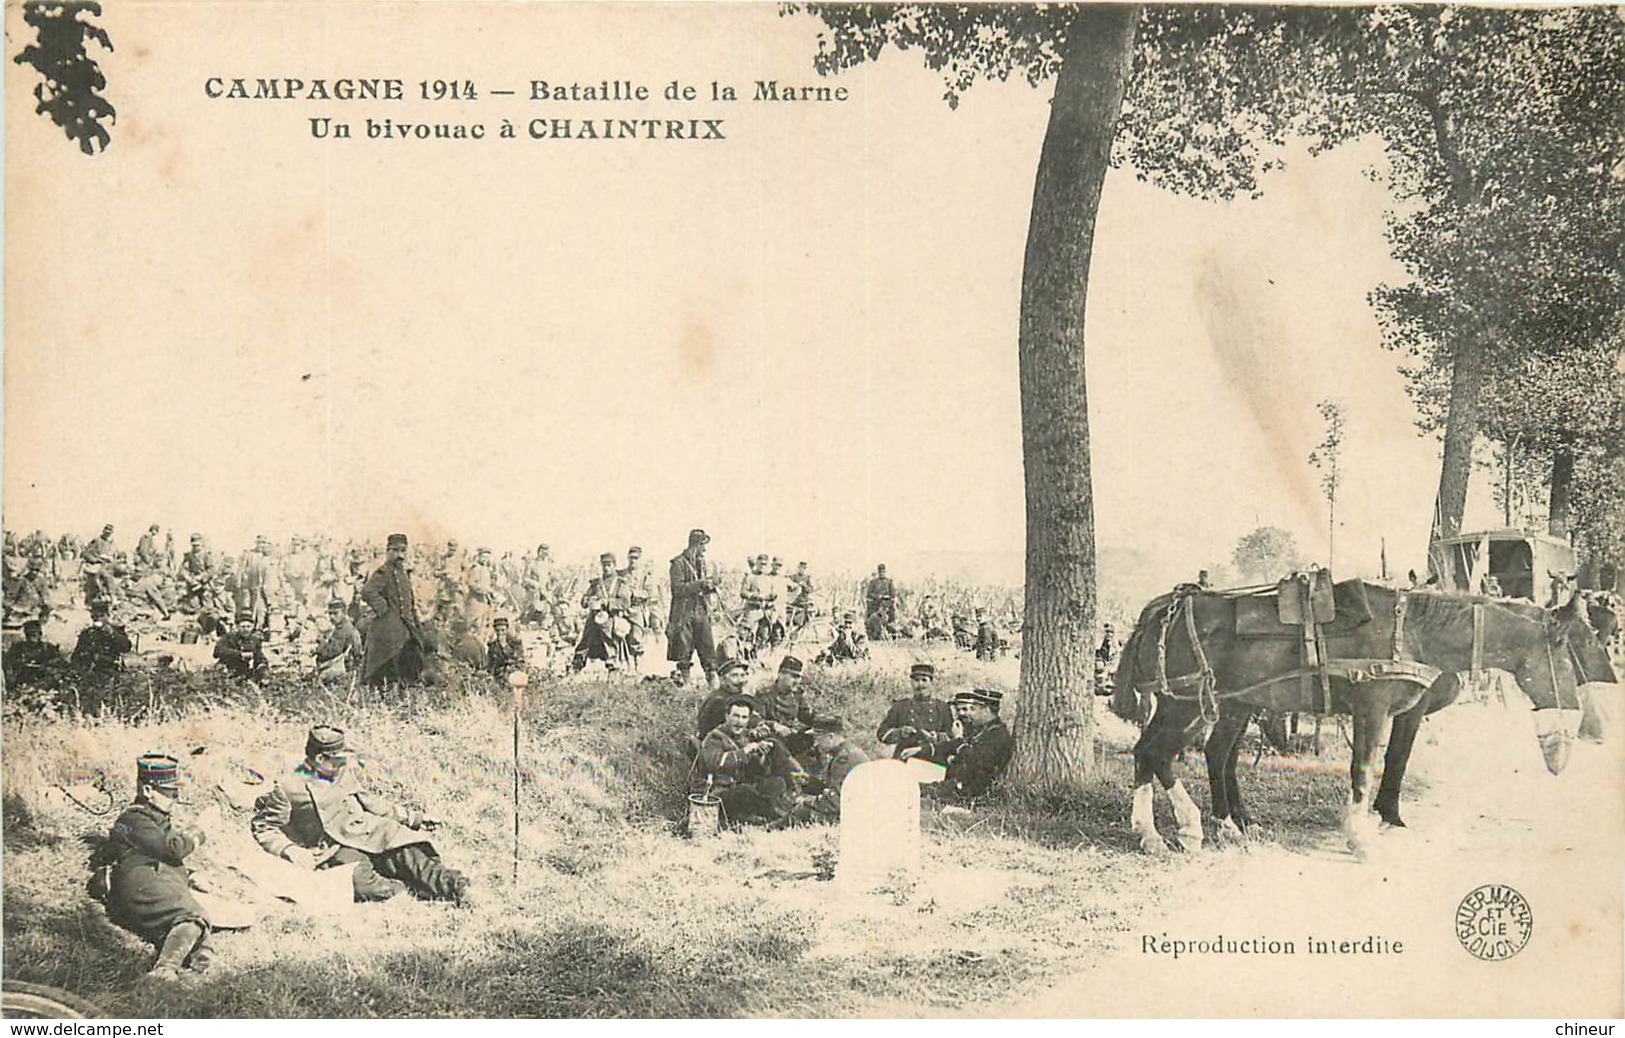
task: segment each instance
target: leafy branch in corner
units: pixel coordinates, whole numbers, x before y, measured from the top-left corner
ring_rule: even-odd
[[[113,106],[99,93],[107,84],[95,60],[88,55],[87,42],[92,40],[108,51],[114,50],[108,34],[91,20],[102,15],[101,6],[93,0],[68,0],[61,2],[30,0],[23,5],[25,22],[35,28],[38,41],[25,47],[14,59],[16,63],[32,66],[44,80],[34,88],[37,114],[47,114],[88,156],[107,149],[112,138],[102,121],[117,122]]]

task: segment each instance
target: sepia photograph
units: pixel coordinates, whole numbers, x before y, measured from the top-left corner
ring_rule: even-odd
[[[1587,1020],[1625,1017],[1625,644],[1625,17],[1617,6],[634,3],[349,0],[12,0],[5,5],[4,527],[2,1016],[142,1020],[752,1019]]]

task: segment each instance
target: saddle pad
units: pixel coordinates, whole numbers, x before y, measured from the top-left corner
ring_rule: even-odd
[[[1332,589],[1335,601],[1335,618],[1328,630],[1328,634],[1351,631],[1373,620],[1373,613],[1366,594],[1366,584],[1361,580],[1355,579],[1336,584]]]
[[[1235,616],[1235,633],[1241,637],[1270,637],[1289,638],[1298,636],[1302,629],[1282,623],[1279,615],[1278,598],[1275,592],[1234,598]]]

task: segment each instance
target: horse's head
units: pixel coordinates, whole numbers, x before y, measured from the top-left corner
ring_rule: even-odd
[[[1568,649],[1576,671],[1576,679],[1580,684],[1605,683],[1612,684],[1618,681],[1606,648],[1591,624],[1589,612],[1583,599],[1577,593],[1565,603],[1551,610],[1549,624],[1562,629],[1567,638]]]

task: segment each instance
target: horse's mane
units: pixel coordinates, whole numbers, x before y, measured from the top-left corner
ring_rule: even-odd
[[[1487,596],[1431,590],[1412,590],[1409,594],[1408,616],[1422,623],[1441,626],[1472,622],[1472,612],[1475,605],[1492,606],[1515,622],[1541,625],[1541,621],[1522,612],[1525,603],[1513,603]],[[1528,608],[1539,611],[1539,607],[1529,604]]]

